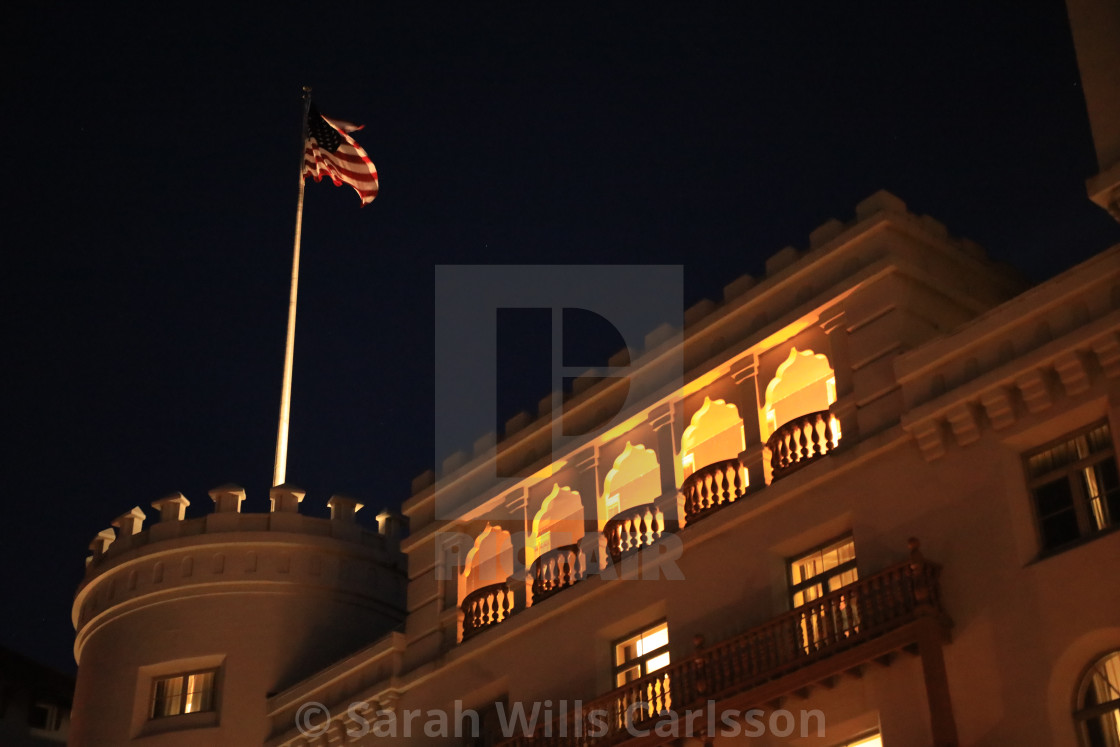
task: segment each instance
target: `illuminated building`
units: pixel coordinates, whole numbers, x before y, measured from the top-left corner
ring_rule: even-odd
[[[99,540],[74,606],[79,670],[71,744],[218,744],[313,745],[429,742],[460,727],[462,744],[735,744],[778,745],[1116,745],[1120,739],[1120,474],[1120,245],[1034,287],[884,191],[861,202],[849,222],[829,221],[811,233],[806,250],[785,249],[767,260],[765,277],[732,281],[720,303],[705,302],[687,310],[682,335],[654,333],[627,357],[644,384],[589,374],[557,413],[551,395],[536,417],[514,417],[498,443],[483,437],[476,455],[449,457],[439,476],[420,477],[403,508],[411,532],[402,540],[387,514],[377,536],[353,524],[354,503],[335,497],[330,521],[298,516],[299,492],[281,485],[268,515],[241,514],[237,487],[214,490],[215,514],[184,522],[180,495],[156,502],[162,520],[144,530],[140,512],[125,513]],[[1088,189],[1103,206],[1115,202],[1112,109],[1093,104],[1094,91],[1109,90],[1108,48],[1081,38],[1110,28],[1105,3],[1070,3],[1102,169]],[[551,445],[556,417],[583,425],[590,435],[559,451]],[[392,603],[402,580],[396,542],[407,557],[407,601],[402,630]],[[531,729],[502,729],[518,709],[536,716]]]

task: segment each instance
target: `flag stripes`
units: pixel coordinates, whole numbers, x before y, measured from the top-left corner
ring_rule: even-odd
[[[325,176],[330,178],[335,186],[350,185],[357,191],[363,206],[372,202],[378,193],[378,178],[376,168],[364,150],[348,133],[356,131],[362,127],[344,121],[331,119],[320,114],[312,104],[308,116],[304,161],[304,177],[311,176],[318,182]]]

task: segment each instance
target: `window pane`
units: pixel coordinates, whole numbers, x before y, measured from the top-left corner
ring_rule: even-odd
[[[217,670],[208,671],[177,675],[156,679],[153,684],[153,692],[151,708],[151,719],[214,710],[214,688]]]
[[[187,676],[187,690],[184,709],[184,713],[190,713],[211,710],[211,697],[214,673],[209,672]]]
[[[1071,507],[1067,510],[1042,519],[1040,523],[1043,537],[1043,544],[1045,548],[1050,549],[1056,548],[1078,539],[1080,535],[1075,511]]]
[[[181,713],[183,677],[182,676],[161,679],[156,681],[152,714],[153,717],[173,716]]]
[[[662,647],[668,645],[668,633],[666,624],[663,624],[658,627],[643,635],[639,642],[638,651],[639,657]]]
[[[1117,747],[1120,743],[1120,708],[1115,711],[1091,718],[1084,722],[1084,729],[1088,744],[1092,747]]]
[[[638,656],[638,644],[641,636],[632,638],[617,645],[615,652],[615,664],[620,665],[635,660]]]
[[[1120,743],[1120,652],[1113,652],[1096,663],[1082,682],[1079,703],[1079,713],[1074,715],[1081,724],[1081,728],[1087,743],[1093,747],[1117,747]],[[1095,711],[1102,706],[1106,707],[1113,706],[1102,713],[1084,713],[1088,711]]]
[[[1072,490],[1068,478],[1063,477],[1039,487],[1034,490],[1038,512],[1040,516],[1045,517],[1073,507]]]
[[[1116,525],[1120,518],[1120,477],[1117,473],[1117,465],[1114,457],[1110,457],[1099,462],[1086,470],[1085,480],[1090,501],[1090,519],[1095,529],[1100,530]]]
[[[871,736],[857,740],[858,741],[847,743],[841,747],[882,747],[882,743],[880,735],[876,734]]]
[[[641,677],[640,667],[634,666],[623,671],[618,674],[616,680],[616,685],[621,686],[638,679]]]
[[[664,653],[651,658],[647,662],[646,669],[647,673],[666,667],[670,662],[669,652]]]

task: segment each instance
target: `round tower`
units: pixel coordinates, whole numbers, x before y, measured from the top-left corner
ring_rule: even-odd
[[[69,744],[73,747],[114,747],[144,736],[145,745],[172,747],[201,744],[246,746],[264,744],[270,730],[268,698],[381,637],[404,619],[405,559],[399,549],[399,518],[389,515],[379,516],[380,532],[369,531],[353,521],[361,504],[340,495],[330,498],[331,519],[303,516],[297,511],[305,493],[287,484],[271,489],[271,512],[262,514],[241,513],[244,489],[231,485],[210,491],[215,511],[201,518],[183,519],[188,500],[179,493],[153,503],[161,519],[145,529],[145,514],[137,506],[97,536],[72,608],[78,673]]]

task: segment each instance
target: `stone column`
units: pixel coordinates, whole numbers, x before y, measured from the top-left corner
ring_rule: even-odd
[[[510,517],[508,521],[498,522],[498,525],[510,532],[512,547],[512,562],[513,574],[508,580],[508,585],[514,596],[513,612],[527,608],[528,591],[531,586],[531,580],[528,569],[524,567],[525,547],[528,540],[529,524],[527,516],[528,492],[526,488],[520,487],[503,496],[503,504],[506,515]]]
[[[762,439],[759,418],[760,399],[757,378],[758,365],[756,356],[752,355],[733,363],[730,374],[737,396],[737,404],[744,428],[745,449],[739,456],[740,462],[748,471],[749,492],[765,487],[765,472],[763,464],[764,452],[764,443]]]
[[[829,350],[828,357],[834,373],[836,388],[836,400],[830,407],[830,413],[839,420],[842,437],[839,446],[854,444],[858,439],[859,429],[854,387],[854,374],[849,349],[849,341],[845,313],[842,307],[837,306],[829,309],[821,314],[819,324],[829,340]]]
[[[605,537],[599,530],[600,507],[602,483],[599,467],[599,447],[593,446],[575,455],[573,463],[577,472],[576,489],[580,494],[584,515],[584,536],[579,544],[584,554],[589,572],[593,573],[606,568],[607,556]]]
[[[656,451],[658,459],[661,482],[661,495],[655,502],[664,514],[666,529],[679,526],[678,487],[676,477],[676,464],[678,447],[674,424],[674,403],[666,403],[656,407],[650,412],[649,421],[655,432],[656,438]]]

